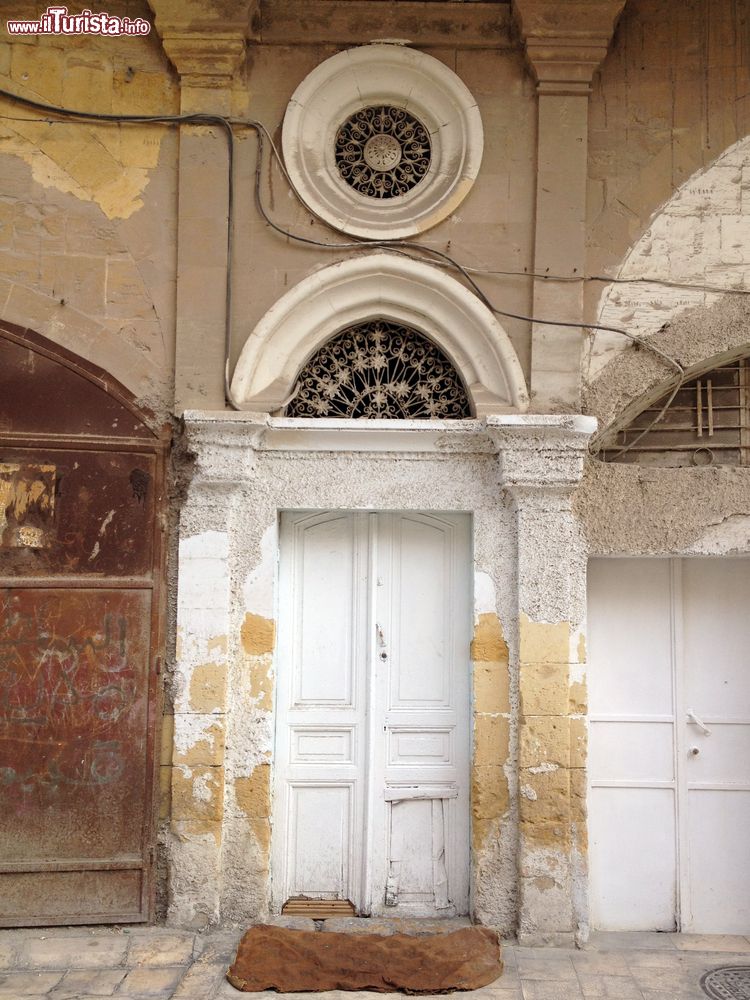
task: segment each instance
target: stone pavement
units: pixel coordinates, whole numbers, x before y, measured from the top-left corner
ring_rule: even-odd
[[[29,929],[0,931],[0,998],[7,1000],[100,1000],[103,996],[131,1000],[239,1000],[250,997],[235,990],[223,979],[241,931],[185,932],[163,927]],[[698,982],[703,973],[720,965],[750,964],[750,937],[614,933],[594,935],[584,950],[521,947],[509,941],[502,950],[506,966],[503,976],[488,988],[457,996],[479,1000],[583,1000],[605,998],[616,1000],[687,1000],[704,998]],[[382,1000],[383,994],[357,993],[351,1000]],[[321,994],[321,1000],[344,1000],[344,993]],[[296,994],[301,999],[315,1000],[310,994]],[[279,994],[265,994],[271,1000]]]

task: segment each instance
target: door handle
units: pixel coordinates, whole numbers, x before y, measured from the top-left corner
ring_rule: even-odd
[[[711,731],[696,715],[692,709],[687,709],[687,715],[688,721],[697,726],[702,731],[705,736],[711,735]]]
[[[384,634],[382,627],[378,623],[375,627],[379,646],[384,648],[386,644]]]

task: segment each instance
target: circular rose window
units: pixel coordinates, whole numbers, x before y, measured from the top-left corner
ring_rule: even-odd
[[[339,230],[359,237],[397,238],[423,232],[450,215],[467,194],[477,174],[483,150],[483,131],[476,102],[458,76],[435,58],[401,45],[377,43],[341,52],[321,64],[300,83],[287,108],[281,139],[288,172],[301,197],[313,212]]]

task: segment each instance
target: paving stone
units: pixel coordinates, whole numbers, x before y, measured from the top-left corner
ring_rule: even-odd
[[[193,960],[194,934],[172,934],[168,935],[140,936],[135,939],[131,939],[127,962],[131,966],[173,966],[190,964]]]
[[[24,941],[19,949],[19,967],[26,968],[57,969],[76,968],[84,969],[116,967],[124,962],[128,948],[128,939],[123,936],[96,937],[92,936],[74,938],[55,934],[45,938],[37,938]]]
[[[114,970],[74,970],[67,972],[60,983],[53,989],[49,995],[54,1000],[71,1000],[82,994],[94,996],[111,996],[125,975],[127,970],[121,969]]]
[[[642,932],[610,932],[593,932],[590,936],[587,948],[597,950],[613,950],[618,949],[637,950],[675,950],[675,945],[672,939],[674,935],[664,933]]]
[[[523,994],[524,1000],[586,1000],[577,982],[573,983],[565,981],[529,981],[523,983]]]
[[[195,963],[186,973],[173,994],[173,1000],[193,1000],[197,997],[201,1000],[212,997],[225,978],[230,959],[221,963]]]
[[[632,978],[628,976],[591,975],[579,971],[578,976],[582,993],[587,998],[613,998],[613,1000],[641,1000],[642,996],[641,991]]]
[[[563,982],[577,982],[576,972],[570,959],[556,960],[526,959],[519,956],[518,963],[518,975],[522,981],[540,981],[545,980]]]
[[[750,943],[747,938],[739,935],[711,935],[689,934],[675,934],[671,936],[677,949],[687,951],[718,952],[750,953]]]
[[[602,952],[584,952],[572,956],[571,961],[578,974],[595,974],[609,976],[629,976],[629,968],[626,954],[621,952],[606,953]]]
[[[58,983],[62,977],[62,972],[44,972],[21,971],[0,974],[0,997],[15,1000],[24,997],[44,995]]]
[[[118,993],[130,997],[160,997],[166,994],[171,996],[185,971],[183,967],[139,967],[130,970],[119,987]]]
[[[12,968],[17,964],[17,946],[14,941],[7,939],[0,939],[0,970]]]

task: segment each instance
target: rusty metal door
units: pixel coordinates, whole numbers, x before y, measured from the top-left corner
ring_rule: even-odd
[[[104,373],[32,333],[5,324],[0,327],[0,804],[0,926],[145,921],[152,917],[156,725],[159,703],[158,679],[163,631],[163,525],[166,436],[149,426],[125,389]]]

